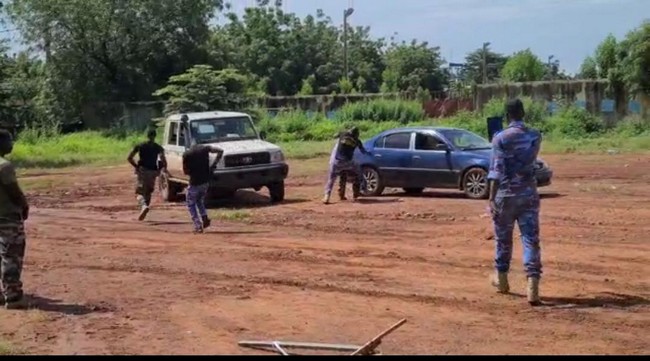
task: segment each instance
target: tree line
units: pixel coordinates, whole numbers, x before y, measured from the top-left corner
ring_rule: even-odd
[[[485,47],[469,53],[458,73],[451,71],[437,46],[416,40],[405,42],[373,37],[369,27],[348,27],[347,32],[349,74],[345,73],[343,28],[321,11],[302,17],[283,11],[281,1],[257,0],[257,6],[246,8],[241,16],[233,12],[224,0],[12,0],[3,2],[4,28],[15,28],[30,49],[13,56],[5,42],[0,49],[0,114],[5,123],[38,124],[53,124],[78,120],[83,108],[97,103],[145,101],[159,99],[169,100],[168,111],[196,107],[205,108],[215,105],[234,107],[242,105],[247,97],[267,95],[281,96],[344,93],[404,93],[416,97],[429,97],[457,87],[462,88],[485,81],[528,81],[571,78],[560,71],[559,62],[543,61],[528,49],[509,55],[498,54]],[[586,59],[580,77],[607,77],[618,85],[648,92],[650,24],[644,23],[620,42],[607,38],[598,49],[593,59]]]

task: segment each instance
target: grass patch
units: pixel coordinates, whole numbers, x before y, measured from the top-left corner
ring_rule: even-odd
[[[25,351],[15,346],[8,342],[0,340],[0,356],[21,355],[25,355],[26,353]]]
[[[229,221],[245,221],[251,217],[251,213],[249,211],[235,210],[230,211],[223,211],[215,212],[213,216],[214,219]]]

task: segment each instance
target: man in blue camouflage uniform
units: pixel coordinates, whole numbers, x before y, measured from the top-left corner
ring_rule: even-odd
[[[514,222],[518,223],[524,250],[524,265],[528,281],[527,293],[528,301],[531,305],[540,305],[539,282],[542,273],[541,254],[539,240],[539,220],[540,202],[535,175],[535,164],[540,148],[542,138],[539,131],[526,127],[523,121],[525,114],[523,103],[518,99],[507,102],[506,111],[510,123],[508,127],[493,137],[493,151],[488,179],[490,183],[490,208],[494,224],[496,244],[496,254],[495,263],[496,273],[492,281],[493,286],[497,287],[500,293],[509,293],[508,275],[512,256]]]
[[[13,142],[11,134],[4,130],[0,130],[0,284],[1,288],[0,297],[0,304],[4,304],[6,309],[21,309],[27,307],[23,294],[21,278],[26,242],[24,223],[27,219],[29,214],[29,208],[26,198],[18,184],[14,168],[12,164],[3,157],[13,151]]]
[[[341,133],[330,158],[330,165],[323,203],[329,204],[333,186],[337,176],[341,176],[339,191],[339,196],[343,201],[345,198],[345,189],[348,175],[352,176],[353,190],[353,196],[354,200],[358,199],[363,181],[361,172],[358,165],[353,160],[355,150],[358,148],[363,154],[368,154],[359,138],[359,129],[355,127],[348,131]]]

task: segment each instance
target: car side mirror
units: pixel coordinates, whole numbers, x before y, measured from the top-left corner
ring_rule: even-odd
[[[450,150],[449,149],[449,148],[446,144],[442,143],[438,143],[435,148],[435,150],[446,151]]]
[[[261,140],[266,140],[267,136],[266,132],[264,131],[260,131],[259,135]]]

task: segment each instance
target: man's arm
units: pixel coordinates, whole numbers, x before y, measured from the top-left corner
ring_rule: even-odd
[[[371,153],[367,151],[363,145],[363,144],[360,139],[356,139],[357,145],[357,146],[362,153],[368,155]]]
[[[215,169],[218,163],[221,159],[223,155],[224,151],[220,148],[215,146],[208,146],[208,149],[210,153],[216,153],[217,155],[214,162],[213,163],[210,168],[213,169]]]
[[[23,220],[27,220],[29,213],[29,206],[26,198],[20,187],[17,182],[15,171],[11,165],[6,165],[0,172],[0,185],[8,196],[10,201],[16,206],[22,210],[22,216]]]
[[[127,160],[133,167],[137,169],[138,167],[138,166],[134,159],[135,155],[138,153],[139,149],[139,145],[138,145],[136,146],[135,146],[128,156]]]
[[[186,154],[184,154],[182,158],[182,163],[183,171],[185,175],[189,175],[189,167],[188,160]]]
[[[499,188],[501,178],[505,172],[505,159],[503,150],[501,144],[500,139],[498,136],[493,139],[493,149],[490,162],[490,167],[488,176],[489,186],[489,198],[491,205],[494,202],[498,188]]]

